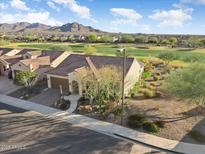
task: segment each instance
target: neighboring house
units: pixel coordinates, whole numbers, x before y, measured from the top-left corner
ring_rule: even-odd
[[[58,66],[64,59],[68,57],[69,53],[70,52],[68,52],[49,51],[45,50],[41,51],[33,49],[24,49],[20,50],[7,48],[0,48],[0,55],[1,53],[0,60],[0,75],[8,75],[9,78],[14,78],[15,74],[15,72],[22,71],[35,71],[40,75],[40,79],[41,79],[45,76],[45,72],[50,70]]]
[[[41,79],[45,77],[45,72],[46,72],[58,66],[63,60],[69,56],[69,53],[67,52],[49,51],[29,51],[31,52],[26,52],[26,53],[22,55],[23,59],[23,60],[18,61],[18,62],[11,66],[12,74],[13,78],[15,76],[16,72],[21,71],[29,71],[34,72],[34,71],[39,74],[39,79]]]
[[[2,56],[8,53],[14,49],[10,48],[0,48],[0,56]]]
[[[15,61],[21,57],[15,55],[21,52],[21,50],[8,48],[0,48],[0,75],[8,75],[9,71],[10,71],[10,67],[13,63]]]
[[[93,73],[96,73],[96,70],[104,66],[114,66],[122,68],[123,61],[123,57],[102,56],[93,56],[95,55],[89,56],[76,54],[72,54],[66,58],[63,62],[54,69],[48,72],[47,73],[48,88],[53,88],[57,89],[61,86],[64,92],[68,92],[75,93],[81,95],[82,95],[83,90],[85,90],[83,86],[83,79],[86,75],[87,69],[89,69],[93,71]],[[127,58],[126,68],[125,87],[125,92],[127,95],[129,91],[140,78],[143,71],[144,66],[135,59],[133,58]],[[122,74],[122,71],[118,72]]]

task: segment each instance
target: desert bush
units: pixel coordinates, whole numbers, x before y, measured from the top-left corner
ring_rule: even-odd
[[[79,98],[78,103],[80,103],[82,105],[86,105],[90,104],[90,99],[85,97],[80,97],[80,100]]]
[[[195,63],[185,68],[176,70],[171,72],[165,79],[165,81],[163,84],[163,89],[175,97],[177,97],[181,99],[190,100],[190,102],[194,102],[199,104],[201,105],[205,105],[205,77],[204,79],[205,73],[205,64]]]
[[[114,115],[118,116],[122,115],[122,109],[123,108],[119,107],[117,108],[113,111]]]
[[[153,91],[148,89],[145,89],[144,92],[145,97],[148,98],[153,98],[155,95]]]
[[[159,127],[154,123],[152,122],[147,122],[143,124],[143,129],[149,132],[156,133],[160,131]]]
[[[157,75],[156,75],[153,77],[155,82],[156,81],[157,81],[161,79],[161,77]]]
[[[150,77],[151,75],[151,73],[147,71],[145,71],[144,73],[143,71],[142,78],[142,79],[146,79]]]
[[[158,121],[153,122],[160,128],[164,128],[166,123],[165,122],[165,121],[158,120]]]
[[[137,115],[132,115],[128,117],[128,119],[127,123],[129,127],[134,129],[142,127],[144,123],[145,123],[149,120],[148,119],[140,115],[139,115],[135,114]]]
[[[150,90],[154,90],[155,88],[155,87],[151,85],[147,85],[144,87]]]
[[[69,100],[65,100],[62,98],[61,98],[56,102],[55,106],[60,109],[63,110],[67,110],[70,106],[70,101]]]
[[[131,97],[132,98],[136,96],[136,95],[139,91],[141,84],[140,82],[137,82],[130,91],[129,93]]]

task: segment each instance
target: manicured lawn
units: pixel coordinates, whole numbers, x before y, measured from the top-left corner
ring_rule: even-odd
[[[160,47],[156,46],[152,46],[147,49],[143,49],[134,44],[122,44],[118,45],[112,44],[107,44],[103,43],[101,44],[92,44],[97,50],[97,54],[106,55],[115,55],[117,54],[116,50],[123,46],[124,48],[125,46],[128,51],[128,53],[130,56],[146,58],[149,57],[157,57],[160,53],[165,52],[171,52],[176,56],[175,60],[180,61],[185,61],[189,58],[194,56],[195,57],[201,57],[204,62],[205,62],[205,49],[194,49],[176,48]],[[87,43],[13,43],[8,46],[8,47],[27,48],[32,48],[44,50],[50,49],[54,46],[57,47],[55,46],[63,47],[68,50],[70,49],[74,52],[83,52],[85,44]]]

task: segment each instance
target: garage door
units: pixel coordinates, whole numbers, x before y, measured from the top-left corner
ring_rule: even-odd
[[[69,92],[69,90],[68,79],[57,78],[55,77],[51,77],[51,88],[58,89],[59,89],[60,84],[61,85],[64,92]]]

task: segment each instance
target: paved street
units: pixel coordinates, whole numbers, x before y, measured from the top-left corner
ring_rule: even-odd
[[[34,112],[20,109],[6,105],[0,103],[0,121],[1,125],[0,130],[0,149],[1,153],[7,153],[32,154],[30,153],[37,154],[41,153],[58,154],[95,154],[108,153],[110,154],[115,153],[122,154],[126,154],[130,153],[133,145],[130,143],[105,135],[89,130],[82,128],[78,127],[74,127],[64,122],[57,120],[45,118],[41,114]]]

